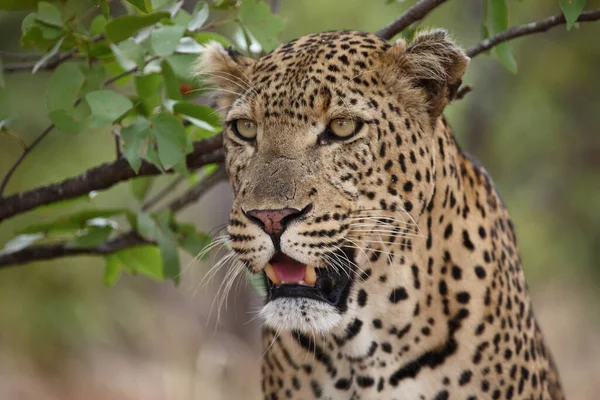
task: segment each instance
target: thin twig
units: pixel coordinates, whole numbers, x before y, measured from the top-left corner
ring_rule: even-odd
[[[383,28],[377,31],[376,35],[384,39],[390,39],[394,36],[402,31],[413,23],[422,19],[434,9],[448,0],[420,0],[408,9],[398,18]]]
[[[38,68],[38,70],[52,70],[62,63],[70,59],[73,59],[79,49],[77,46],[68,51],[51,57],[47,62]],[[19,63],[17,64],[8,64],[3,66],[3,72],[12,72],[32,70],[37,63]],[[104,34],[100,33],[89,40],[94,43],[104,39]],[[30,60],[34,59],[32,54],[24,53],[21,58],[22,61]],[[18,59],[16,53],[9,53],[12,57],[12,59]]]
[[[0,199],[3,199],[3,194],[6,187],[11,177],[17,168],[23,161],[27,155],[31,152],[31,150],[37,146],[41,140],[42,140],[54,129],[55,125],[51,124],[28,146],[26,146],[20,156],[7,172],[0,185]]]
[[[175,189],[185,180],[185,176],[179,175],[166,186],[155,195],[143,204],[142,208],[143,212],[152,208],[164,198],[170,194],[172,194]]]
[[[107,86],[117,81],[122,78],[138,71],[139,67],[137,66],[125,71],[120,74],[108,79],[104,82],[104,86]],[[159,59],[161,57],[157,56],[155,56],[150,58],[144,62],[144,66],[155,60]]]
[[[466,54],[471,58],[486,51],[499,44],[512,39],[536,33],[544,32],[553,27],[564,24],[566,23],[566,19],[562,13],[545,19],[541,21],[534,22],[514,27],[486,39],[466,51]],[[598,20],[600,19],[600,9],[589,11],[581,13],[577,21],[580,22],[588,22]]]
[[[120,159],[122,154],[121,152],[120,141],[121,138],[120,133],[117,129],[113,129],[112,131],[113,137],[114,135],[115,146],[116,160]]]
[[[33,209],[37,207],[85,195],[92,191],[106,189],[120,182],[128,180],[138,176],[145,176],[158,175],[163,172],[149,162],[143,161],[137,174],[131,168],[127,160],[122,158],[111,163],[106,163],[86,171],[82,174],[65,180],[61,182],[35,188],[28,191],[12,195],[0,200],[0,221]],[[197,169],[207,164],[224,162],[224,154],[222,148],[222,135],[217,135],[194,143],[194,150],[185,157],[188,169]],[[170,170],[166,172],[174,172]]]
[[[199,199],[202,195],[219,182],[227,178],[227,175],[224,166],[220,166],[215,172],[205,178],[178,198],[171,202],[168,207],[173,213],[177,212]]]

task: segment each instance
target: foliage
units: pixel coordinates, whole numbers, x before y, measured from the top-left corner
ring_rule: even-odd
[[[200,1],[191,13],[182,8],[182,0],[127,0],[124,4],[125,14],[119,15],[119,3],[106,0],[93,0],[83,17],[73,14],[65,1],[50,2],[46,1],[22,3],[23,8],[35,7],[34,11],[23,18],[21,44],[25,49],[37,49],[45,52],[36,62],[26,68],[33,73],[46,69],[53,70],[45,94],[48,117],[57,129],[72,135],[86,135],[94,128],[111,126],[116,134],[123,155],[137,174],[144,160],[165,172],[175,171],[177,175],[187,176],[186,157],[192,151],[195,140],[212,136],[220,132],[221,122],[214,109],[194,102],[195,98],[204,91],[203,85],[191,76],[192,63],[211,40],[229,45],[230,40],[211,30],[225,28],[243,33],[248,43],[237,41],[242,50],[258,42],[258,51],[270,50],[279,44],[276,36],[283,28],[282,19],[270,13],[267,3],[254,0],[208,2]],[[169,279],[178,282],[180,272],[178,248],[192,252],[194,257],[210,242],[210,238],[190,225],[180,223],[169,210],[152,212],[143,205],[153,178],[134,179],[131,189],[139,203],[138,209],[91,209],[65,214],[56,220],[36,224],[25,228],[6,244],[0,254],[8,254],[38,243],[61,243],[70,248],[97,248],[132,230],[144,239],[145,244],[108,253],[106,259],[105,283],[113,284],[123,270],[136,274],[143,274],[157,280]],[[0,2],[0,9],[14,9],[16,4]],[[3,119],[0,126],[7,128],[9,120]],[[0,68],[0,87],[5,84]],[[215,169],[207,165],[204,174]]]
[[[162,172],[175,174],[174,182],[189,176],[190,185],[201,185],[202,181],[196,183],[197,171],[188,171],[187,158],[194,150],[194,142],[219,134],[222,125],[215,110],[196,101],[206,88],[191,76],[191,65],[209,42],[216,41],[227,46],[234,44],[240,52],[259,54],[270,51],[280,43],[277,37],[284,27],[284,19],[271,13],[269,5],[261,0],[222,0],[214,2],[199,1],[191,12],[185,11],[180,0],[124,0],[120,3],[106,0],[89,0],[89,9],[79,13],[74,13],[68,1],[0,1],[0,9],[35,9],[22,20],[21,46],[26,50],[37,49],[43,53],[32,63],[12,68],[30,70],[33,74],[45,69],[52,72],[44,94],[48,117],[53,125],[28,147],[24,145],[24,155],[54,128],[71,135],[87,135],[95,128],[109,128],[114,135],[103,140],[117,140],[117,158],[123,157],[137,175],[144,164],[152,165]],[[146,199],[154,177],[141,177],[133,180],[129,188],[139,204],[131,209],[89,209],[67,212],[58,219],[29,226],[23,229],[0,250],[0,256],[14,253],[41,243],[58,243],[69,249],[80,249],[104,256],[106,261],[104,281],[112,285],[123,271],[144,275],[157,280],[169,279],[178,283],[180,274],[179,248],[195,256],[211,242],[209,236],[177,220],[175,213],[167,208],[150,210],[157,199]],[[483,0],[482,39],[510,30],[509,11],[506,0]],[[586,6],[585,0],[558,0],[570,30]],[[495,53],[504,67],[513,73],[517,72],[517,64],[507,41],[495,45]],[[133,233],[137,241],[131,246],[110,248],[120,238]],[[10,116],[0,115],[0,132],[12,135]],[[2,72],[12,67],[0,58],[0,88],[6,84]],[[414,21],[401,34],[411,36],[418,27],[419,21]],[[201,173],[209,176],[215,169],[210,164]],[[58,201],[67,204],[73,200]]]

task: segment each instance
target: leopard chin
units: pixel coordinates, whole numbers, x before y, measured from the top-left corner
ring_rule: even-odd
[[[276,332],[288,332],[295,331],[307,334],[318,334],[330,332],[341,324],[342,318],[340,311],[334,306],[323,301],[309,298],[297,297],[280,297],[267,303],[260,312],[266,326],[273,329]]]

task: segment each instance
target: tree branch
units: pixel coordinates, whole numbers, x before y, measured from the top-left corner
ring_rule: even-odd
[[[51,57],[48,61],[37,69],[42,70],[50,70],[54,69],[63,62],[73,58],[79,49],[77,46],[68,51]],[[13,72],[31,70],[33,69],[36,63],[21,63],[19,64],[8,64],[3,66],[3,72]],[[35,54],[22,53],[20,57],[17,53],[2,53],[2,55],[6,55],[10,58],[25,61],[35,59]],[[94,43],[104,39],[104,34],[98,34],[89,40]]]
[[[465,52],[471,58],[481,53],[486,51],[499,44],[512,39],[536,33],[544,32],[556,26],[561,25],[566,23],[566,19],[563,14],[553,16],[540,21],[534,22],[510,28],[505,31],[490,37],[482,41]],[[579,22],[586,22],[598,20],[600,19],[600,9],[597,10],[582,12],[577,20]]]
[[[32,53],[14,52],[0,51],[0,56],[4,59],[6,59],[18,61],[32,61],[39,60],[43,55],[44,54],[38,53]]]
[[[0,269],[16,265],[24,264],[37,261],[49,260],[64,257],[82,255],[105,255],[113,253],[126,248],[143,245],[154,245],[155,243],[144,238],[132,230],[113,238],[98,246],[81,248],[73,247],[67,242],[52,244],[38,245],[30,246],[15,252],[4,254],[0,254]],[[171,212],[175,213],[181,210],[187,206],[197,201],[206,193],[219,182],[226,178],[225,168],[221,166],[213,173],[203,179],[177,199],[170,203],[167,207]]]
[[[448,0],[420,0],[408,9],[398,18],[383,28],[377,31],[376,35],[384,39],[390,39],[413,23],[422,19],[434,9]]]
[[[106,242],[96,247],[86,247],[82,248],[69,246],[66,242],[54,244],[39,245],[31,246],[15,252],[4,254],[0,254],[0,269],[12,266],[38,261],[48,260],[62,257],[82,255],[105,255],[113,253],[126,248],[142,245],[154,244],[154,242],[149,241],[140,236],[134,231],[129,231]]]
[[[4,191],[9,181],[19,165],[22,163],[25,158],[39,143],[42,140],[55,128],[55,124],[51,124],[33,141],[31,145],[25,148],[23,152],[7,172],[0,184],[0,200],[3,198]],[[108,79],[104,82],[104,86],[107,86],[124,77],[138,71],[139,67],[137,66],[127,70],[116,76]],[[76,106],[82,101],[82,97],[78,97],[74,102],[74,106]],[[145,65],[159,57],[154,56],[145,61]],[[104,36],[98,35],[97,37],[99,41]],[[1,210],[0,212],[0,222],[3,219]]]
[[[137,176],[159,175],[161,171],[153,165],[144,161],[137,175],[133,170],[126,159],[122,158],[114,162],[104,164],[86,171],[82,174],[65,180],[61,182],[40,187],[22,193],[18,193],[0,200],[0,221],[40,206],[81,196],[93,191],[106,189],[120,182],[131,179]],[[194,143],[194,149],[186,158],[188,169],[197,169],[206,164],[223,162],[224,158],[222,147],[222,136],[218,135]]]

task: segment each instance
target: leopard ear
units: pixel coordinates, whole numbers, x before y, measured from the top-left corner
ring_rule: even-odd
[[[470,60],[463,51],[447,38],[446,30],[434,30],[419,33],[410,44],[401,39],[387,52],[386,57],[389,63],[393,63],[393,69],[401,76],[409,80],[412,86],[424,90],[429,112],[433,118],[437,118],[443,110],[446,104],[453,100],[462,82],[462,77]]]
[[[256,60],[244,56],[230,47],[226,49],[219,43],[215,42],[209,43],[194,67],[195,75],[204,82],[215,88],[215,95],[219,108],[227,109],[235,100],[241,94],[251,85],[248,81],[247,73],[254,64]]]

